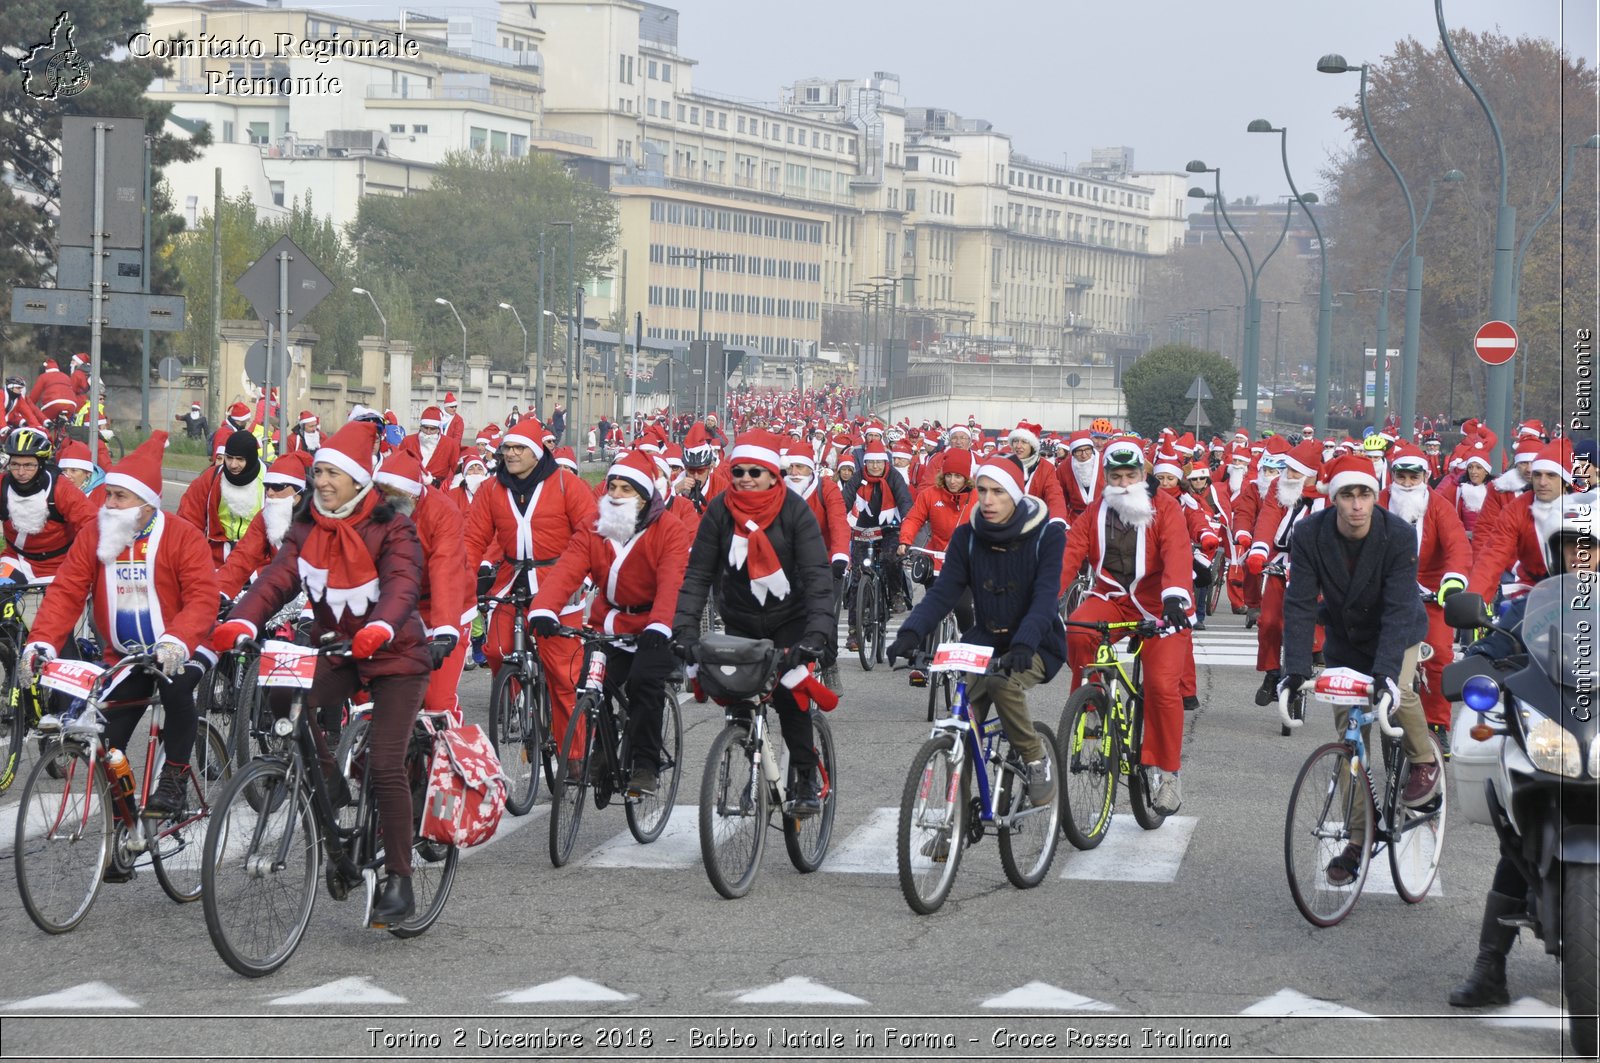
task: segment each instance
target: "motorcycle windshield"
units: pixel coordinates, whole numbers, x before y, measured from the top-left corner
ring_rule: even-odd
[[[1564,688],[1594,692],[1600,674],[1600,602],[1600,575],[1589,572],[1575,572],[1542,581],[1530,592],[1525,609],[1522,630],[1531,661],[1553,682]]]

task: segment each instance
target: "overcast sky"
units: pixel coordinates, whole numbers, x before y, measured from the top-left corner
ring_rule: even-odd
[[[1275,138],[1244,133],[1249,121],[1260,116],[1289,129],[1290,162],[1301,191],[1321,190],[1320,174],[1330,154],[1347,147],[1350,139],[1332,109],[1356,98],[1359,75],[1319,75],[1314,67],[1321,54],[1338,51],[1352,63],[1381,60],[1408,35],[1431,47],[1438,39],[1433,0],[921,0],[664,0],[681,12],[679,52],[697,61],[696,88],[776,101],[781,87],[808,76],[860,78],[879,70],[899,74],[908,105],[941,107],[992,122],[1024,154],[1051,162],[1083,163],[1095,147],[1129,145],[1141,170],[1178,170],[1196,156],[1221,168],[1228,197],[1288,195]],[[1599,50],[1595,0],[1443,0],[1448,26],[1554,39],[1592,68]],[[324,8],[367,19],[394,9],[396,0],[288,0],[290,6]],[[478,5],[413,0],[409,9],[442,15]]]

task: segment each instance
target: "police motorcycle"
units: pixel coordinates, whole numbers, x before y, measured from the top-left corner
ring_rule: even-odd
[[[1529,592],[1518,623],[1514,608],[1489,618],[1479,595],[1462,592],[1445,601],[1445,622],[1456,628],[1491,628],[1480,646],[1493,646],[1496,654],[1471,653],[1444,669],[1443,694],[1478,714],[1475,721],[1465,715],[1452,731],[1453,809],[1470,822],[1494,826],[1502,853],[1528,882],[1527,913],[1500,918],[1501,925],[1527,927],[1560,962],[1573,1048],[1586,1057],[1596,1055],[1597,974],[1600,970],[1600,741],[1600,643],[1600,573],[1574,571],[1546,578]]]

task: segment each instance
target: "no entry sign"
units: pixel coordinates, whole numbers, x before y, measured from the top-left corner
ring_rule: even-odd
[[[1475,352],[1481,361],[1489,365],[1502,365],[1509,361],[1516,352],[1519,341],[1515,326],[1500,320],[1492,320],[1482,325],[1475,334],[1473,343]]]

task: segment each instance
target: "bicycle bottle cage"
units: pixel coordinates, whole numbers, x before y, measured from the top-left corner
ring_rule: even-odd
[[[718,702],[743,700],[761,695],[769,685],[776,669],[777,653],[773,641],[766,639],[751,639],[721,634],[711,633],[702,637],[696,645],[695,662],[698,666],[696,677],[706,694]]]

